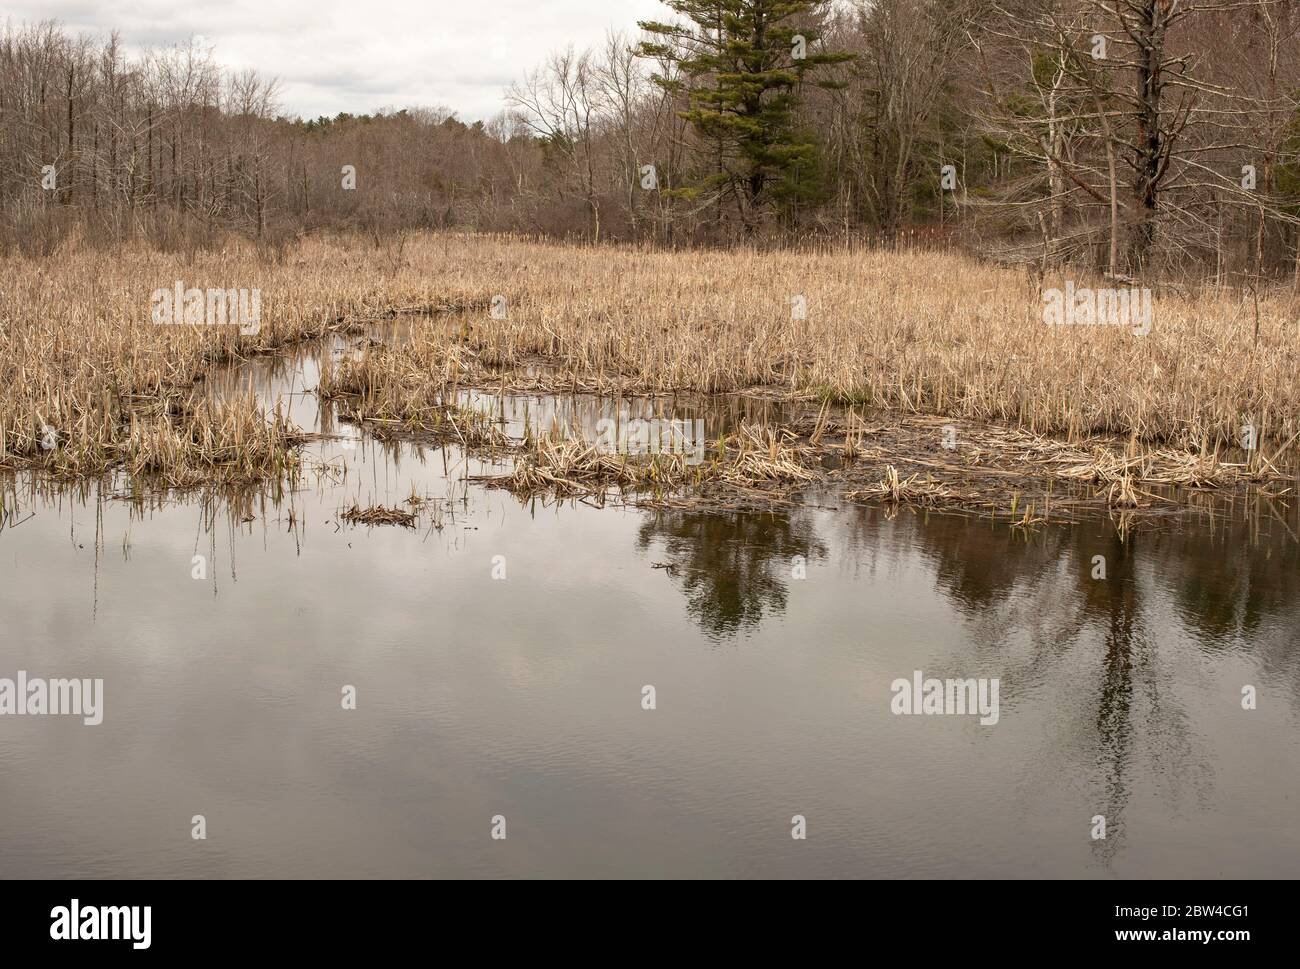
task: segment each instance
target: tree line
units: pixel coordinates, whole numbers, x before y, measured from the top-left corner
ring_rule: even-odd
[[[558,50],[510,85],[498,116],[468,123],[441,106],[303,120],[282,115],[276,83],[252,71],[228,71],[197,41],[128,57],[118,36],[76,36],[55,22],[7,26],[0,35],[0,241],[47,251],[72,231],[100,241],[144,237],[161,246],[200,245],[235,230],[272,244],[313,228],[346,227],[383,235],[418,228],[457,228],[666,245],[726,244],[779,245],[815,239],[967,245],[1005,261],[1084,265],[1117,277],[1176,269],[1224,276],[1300,273],[1300,0],[664,0],[664,18],[611,32],[594,48]]]

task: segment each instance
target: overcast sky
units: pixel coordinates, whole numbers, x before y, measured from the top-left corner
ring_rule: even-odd
[[[346,111],[359,114],[381,108],[445,105],[466,121],[485,118],[502,109],[502,89],[551,51],[572,44],[578,48],[598,42],[610,26],[634,33],[637,19],[669,19],[671,11],[658,0],[203,0],[4,0],[0,15],[13,23],[52,18],[77,31],[104,32],[115,27],[129,48],[170,45],[198,34],[214,47],[217,60],[232,67],[251,67],[281,80],[280,97],[283,112],[311,118]]]

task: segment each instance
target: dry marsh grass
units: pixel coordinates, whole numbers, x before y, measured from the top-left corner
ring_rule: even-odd
[[[892,504],[908,503],[927,504],[941,504],[952,498],[952,493],[942,485],[927,478],[922,481],[919,474],[913,474],[903,479],[894,465],[887,465],[882,479],[867,489],[847,492],[844,497],[850,501],[880,501]]]
[[[1048,327],[1038,289],[1028,275],[951,253],[856,251],[760,252],[662,252],[622,246],[584,247],[492,236],[426,234],[388,245],[352,236],[297,240],[273,258],[247,243],[212,252],[163,254],[131,246],[109,254],[67,245],[46,258],[5,257],[0,272],[0,464],[82,475],[119,467],[184,483],[219,474],[269,476],[291,466],[297,439],[288,426],[243,397],[205,405],[204,378],[225,361],[280,348],[369,320],[463,310],[459,316],[417,320],[409,344],[374,349],[323,378],[321,392],[344,399],[349,415],[374,427],[441,427],[471,446],[502,445],[495,428],[449,409],[449,390],[464,385],[631,392],[741,392],[848,403],[871,415],[937,415],[998,426],[1077,450],[1098,435],[1118,435],[1133,447],[1056,471],[1114,490],[1113,502],[1125,505],[1152,454],[1191,482],[1220,473],[1220,456],[1250,423],[1261,441],[1250,473],[1276,472],[1300,438],[1300,303],[1288,292],[1263,299],[1257,322],[1252,301],[1225,291],[1157,294],[1152,331],[1143,337],[1116,326]],[[188,286],[261,289],[261,332],[243,337],[231,326],[155,326],[150,320],[150,293],[177,280]],[[753,482],[801,443],[770,440],[745,445],[754,467],[732,472]],[[849,457],[872,442],[859,434],[842,445]],[[807,300],[806,318],[791,313],[795,296]],[[572,454],[556,466],[571,470]]]
[[[649,493],[658,499],[687,490],[722,485],[730,493],[759,491],[770,498],[786,487],[806,485],[819,477],[806,463],[813,458],[813,449],[800,444],[792,431],[742,424],[734,433],[708,445],[704,459],[695,464],[682,454],[665,453],[643,456],[613,454],[576,439],[544,436],[530,442],[507,475],[481,477],[477,479],[527,498],[541,494],[559,497],[602,496],[614,487],[632,495]]]
[[[1292,497],[1294,481],[1280,475],[1263,475],[1248,465],[1166,449],[1137,452],[1123,439],[1093,437],[1074,445],[1008,427],[896,414],[885,423],[869,424],[851,412],[837,418],[826,407],[786,426],[743,424],[707,446],[704,460],[696,465],[675,454],[613,455],[586,441],[569,437],[544,437],[524,442],[509,473],[473,478],[523,498],[599,499],[616,490],[631,504],[701,509],[765,509],[792,502],[801,493],[838,495],[848,502],[945,509],[1026,525],[1079,520],[1117,513],[1151,518],[1176,514],[1193,506],[1213,514],[1228,510],[1238,497],[1248,494],[1264,502]],[[943,442],[950,429],[962,443],[950,451]]]
[[[291,465],[298,438],[273,416],[264,414],[250,397],[209,404],[203,382],[214,368],[241,357],[272,352],[323,334],[400,313],[434,312],[473,305],[469,289],[447,274],[433,283],[403,268],[386,249],[352,240],[311,240],[295,245],[281,258],[269,258],[255,246],[236,243],[224,251],[170,254],[129,246],[110,253],[68,245],[40,260],[10,254],[0,262],[0,467],[37,468],[63,475],[90,475],[117,468],[162,474],[168,483],[179,484],[229,473],[264,479]],[[261,290],[261,326],[255,335],[241,335],[236,326],[158,325],[151,318],[153,291],[171,288],[178,279],[188,287]]]
[[[467,450],[504,450],[512,448],[511,440],[488,416],[458,403],[454,398],[454,352],[445,359],[441,372],[412,369],[410,358],[399,349],[380,343],[366,347],[359,357],[342,360],[333,368],[323,372],[317,389],[320,395],[338,403],[340,419],[364,426],[377,436],[386,437],[397,431],[427,433],[442,441],[454,441]]]
[[[351,507],[339,515],[340,519],[349,524],[371,526],[398,526],[408,528],[414,528],[417,518],[416,513],[399,508],[390,508],[378,505],[363,509],[359,504],[354,503]]]
[[[584,247],[487,237],[458,237],[452,246],[425,239],[407,245],[408,268],[439,288],[453,281],[467,301],[482,305],[503,296],[504,319],[479,309],[457,324],[425,327],[369,380],[371,393],[382,394],[386,378],[408,390],[411,372],[435,384],[450,380],[523,389],[613,392],[759,392],[779,396],[822,398],[884,410],[946,415],[1079,439],[1098,434],[1133,436],[1140,442],[1211,453],[1237,444],[1243,424],[1253,424],[1267,458],[1293,449],[1300,431],[1300,302],[1288,291],[1262,301],[1257,333],[1252,300],[1225,290],[1155,295],[1151,333],[1140,336],[1120,326],[1047,326],[1039,289],[1028,274],[948,252],[656,252],[616,246]],[[806,299],[806,319],[792,319],[793,298]]]

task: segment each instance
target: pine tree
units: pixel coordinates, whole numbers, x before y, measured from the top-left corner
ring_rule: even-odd
[[[816,27],[829,7],[828,0],[664,0],[682,19],[676,23],[640,22],[640,27],[655,38],[639,44],[638,54],[675,67],[670,76],[654,73],[651,80],[668,92],[686,96],[689,107],[678,115],[688,121],[711,150],[709,171],[675,194],[687,198],[715,197],[720,205],[726,195],[734,197],[746,231],[755,229],[763,206],[770,201],[803,201],[816,191],[818,161],[815,140],[793,120],[799,86],[813,70],[852,59],[850,54],[814,51],[819,35]],[[836,83],[825,79],[813,82],[828,88]]]

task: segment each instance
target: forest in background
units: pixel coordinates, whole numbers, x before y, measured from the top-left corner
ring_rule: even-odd
[[[1043,272],[1069,264],[1119,277],[1193,275],[1229,281],[1273,277],[1300,285],[1300,7],[1296,0],[665,0],[663,18],[611,32],[595,49],[563,49],[524,71],[506,92],[506,110],[487,120],[466,122],[447,107],[410,107],[308,120],[284,116],[274,78],[223,68],[215,51],[195,43],[128,55],[119,36],[77,36],[55,22],[7,25],[0,34],[0,247],[47,255],[71,235],[104,246],[138,238],[168,250],[212,246],[234,231],[275,247],[314,229],[351,229],[381,238],[419,228],[500,231],[592,242],[619,240],[666,246],[720,245],[787,246],[816,241],[963,246],[1000,261],[1028,263]]]

